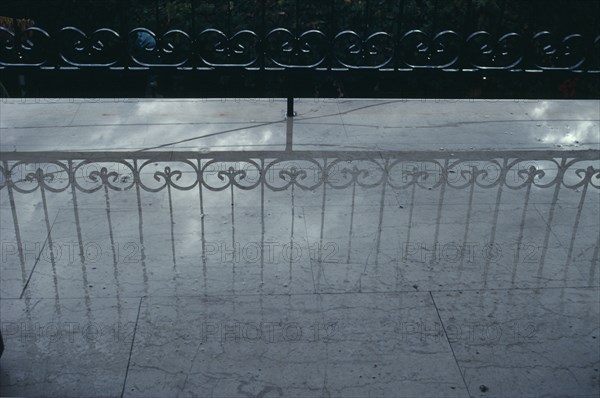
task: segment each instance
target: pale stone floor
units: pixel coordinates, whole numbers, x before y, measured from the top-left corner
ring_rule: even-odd
[[[444,101],[297,100],[297,118],[286,121],[284,100],[4,100],[0,104],[0,242],[0,325],[6,348],[0,362],[0,396],[398,397],[597,397],[600,391],[599,243],[600,239],[600,105],[598,101]]]

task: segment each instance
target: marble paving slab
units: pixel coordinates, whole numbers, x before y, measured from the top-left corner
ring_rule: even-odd
[[[182,396],[241,397],[249,396],[356,397],[380,396],[399,397],[434,396],[445,397],[466,396],[466,391],[449,346],[443,337],[419,346],[414,344],[412,332],[402,330],[402,322],[406,319],[419,319],[425,322],[440,323],[429,293],[395,294],[293,295],[262,296],[158,297],[143,299],[125,392],[125,396]]]
[[[448,337],[471,395],[491,397],[523,396],[548,397],[597,397],[600,391],[600,346],[599,291],[597,287],[584,289],[560,288],[556,289],[440,292],[433,295]]]
[[[65,397],[98,396],[113,397],[121,396],[140,303],[140,299],[129,299],[117,300],[112,298],[88,300],[82,299],[20,299],[0,299],[2,334],[6,348],[1,360],[0,375],[0,396],[32,396]]]

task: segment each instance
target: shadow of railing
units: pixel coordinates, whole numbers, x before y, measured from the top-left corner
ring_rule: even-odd
[[[519,285],[517,273],[520,262],[530,254],[525,239],[530,215],[537,211],[530,206],[532,194],[544,195],[546,229],[535,231],[542,240],[535,258],[538,284],[544,280],[548,254],[559,198],[565,191],[579,198],[572,223],[570,238],[564,241],[563,283],[568,284],[567,275],[572,264],[584,205],[595,197],[600,186],[600,163],[598,150],[568,151],[395,152],[308,151],[203,153],[191,152],[62,152],[2,153],[0,190],[7,192],[13,221],[23,286],[21,297],[26,293],[33,270],[26,269],[17,207],[23,195],[40,195],[52,271],[55,294],[58,300],[60,277],[53,248],[53,230],[48,205],[51,196],[65,192],[71,199],[67,207],[73,215],[84,288],[88,297],[85,245],[81,230],[87,219],[81,217],[78,204],[82,196],[101,195],[104,203],[117,293],[122,290],[120,260],[115,252],[114,211],[111,204],[120,193],[131,192],[137,211],[137,228],[136,247],[140,248],[138,263],[142,271],[144,288],[140,294],[149,295],[146,248],[150,245],[144,234],[144,219],[165,211],[170,223],[153,225],[162,231],[160,240],[171,242],[163,251],[171,251],[172,273],[176,276],[183,263],[177,252],[176,243],[181,237],[173,215],[184,205],[187,210],[186,217],[198,227],[187,231],[197,243],[199,256],[197,270],[202,273],[205,293],[211,289],[207,266],[214,248],[210,240],[212,236],[224,233],[224,228],[231,228],[229,247],[235,248],[249,220],[234,217],[238,206],[251,206],[260,226],[257,232],[257,278],[245,281],[262,292],[266,289],[264,275],[269,244],[265,237],[265,222],[273,207],[282,206],[291,210],[291,218],[281,230],[290,235],[278,237],[293,249],[299,235],[294,225],[300,213],[298,192],[311,193],[310,206],[317,208],[313,222],[316,232],[314,249],[310,254],[310,265],[316,269],[314,291],[328,290],[332,286],[320,283],[332,259],[327,235],[334,229],[338,242],[347,239],[347,253],[335,245],[336,264],[346,264],[346,279],[353,263],[365,264],[360,273],[386,274],[385,266],[391,265],[394,279],[384,290],[400,291],[403,277],[399,266],[414,247],[413,235],[420,222],[415,214],[419,195],[427,197],[435,217],[428,231],[430,238],[425,261],[417,261],[427,268],[448,260],[440,230],[448,198],[454,192],[462,191],[461,201],[466,205],[465,223],[455,225],[453,247],[459,254],[460,265],[455,270],[458,280],[466,274],[468,238],[480,192],[489,192],[491,210],[487,243],[481,248],[492,252],[499,239],[498,225],[508,223],[516,239],[514,262],[505,282],[512,286]],[[212,216],[206,203],[221,192],[230,198],[230,216],[217,231],[210,231],[204,218]],[[366,258],[357,258],[355,251],[362,229],[369,228],[372,223],[373,234]],[[147,215],[148,207],[142,206],[142,195],[163,195],[164,206]],[[586,284],[594,284],[598,258],[598,240],[592,236],[592,256]],[[481,287],[488,287],[494,255],[486,255],[481,261]],[[401,237],[388,231],[389,218],[398,216],[398,207],[407,213],[398,227],[406,228]],[[520,213],[511,220],[503,220],[500,211],[504,195]],[[234,292],[241,287],[234,253],[232,258],[215,262],[232,265],[231,288]],[[284,286],[291,289],[293,284],[294,260],[288,255],[279,260],[277,264],[289,264],[289,280]],[[341,214],[330,203],[329,196],[348,198]],[[406,196],[405,205],[390,204],[389,194]],[[285,194],[273,203],[265,198],[268,192]],[[332,226],[331,212],[346,221]],[[361,275],[350,289],[362,290]],[[390,257],[390,246],[401,253],[401,257]],[[187,192],[184,204],[178,199],[177,192]],[[218,212],[221,217],[229,203],[221,203]],[[196,203],[189,202],[197,191]],[[246,196],[253,191],[258,192],[254,197]]]

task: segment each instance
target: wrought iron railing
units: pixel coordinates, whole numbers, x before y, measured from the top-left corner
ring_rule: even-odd
[[[105,8],[112,5],[115,14],[94,21],[88,14],[94,2],[52,2],[55,6],[68,4],[73,8],[50,21],[20,31],[0,26],[0,68],[7,70],[33,68],[47,73],[36,83],[50,86],[44,79],[51,71],[74,74],[73,70],[113,71],[121,86],[131,71],[153,69],[160,73],[178,74],[186,79],[178,93],[188,97],[190,93],[227,96],[223,89],[210,90],[212,79],[235,91],[264,96],[278,91],[300,96],[327,95],[327,78],[334,96],[359,93],[359,97],[372,96],[533,97],[597,97],[600,68],[600,35],[598,18],[591,16],[598,6],[587,1],[566,2],[514,2],[503,0],[487,2],[496,6],[488,11],[476,0],[463,0],[453,9],[436,1],[384,0],[303,2],[297,1],[278,2],[266,0],[251,2],[154,1],[136,2],[132,0],[123,4],[106,2]],[[60,93],[60,84],[75,90],[82,83],[66,80],[49,90]],[[555,15],[558,4],[575,17]],[[20,15],[37,13],[35,8],[20,6]],[[218,72],[203,80],[198,72]],[[194,79],[202,81],[193,86]]]

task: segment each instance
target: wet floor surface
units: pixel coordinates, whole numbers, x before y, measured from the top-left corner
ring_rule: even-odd
[[[0,317],[6,349],[0,361],[0,395],[51,396],[146,396],[285,397],[598,396],[600,375],[599,225],[600,211],[600,109],[597,101],[298,101],[296,120],[285,120],[283,101],[40,101],[0,103],[1,162],[0,207],[1,258]]]

